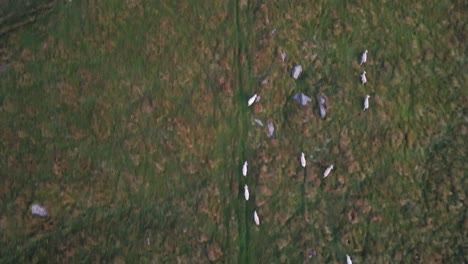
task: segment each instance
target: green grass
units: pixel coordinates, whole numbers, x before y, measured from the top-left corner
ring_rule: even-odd
[[[467,92],[463,86],[467,79],[462,1],[438,1],[435,7],[417,0],[408,5],[370,1],[359,5],[340,1],[315,1],[307,3],[244,1],[226,1],[213,4],[208,1],[160,2],[114,1],[110,4],[98,1],[57,2],[51,14],[0,39],[15,66],[0,72],[0,179],[0,263],[67,262],[205,263],[209,261],[235,263],[306,263],[309,249],[317,250],[313,263],[344,263],[347,253],[357,263],[466,263],[466,201]],[[328,119],[319,120],[315,103],[318,93],[327,96]],[[30,215],[30,205],[36,201],[49,209],[50,217],[42,218]],[[310,106],[299,107],[291,96],[301,90],[314,99]],[[275,123],[274,137],[268,139],[265,129],[254,124],[253,118]],[[304,72],[297,82],[289,76],[293,63],[303,64]],[[248,109],[246,101],[253,93],[260,93],[261,101]],[[369,49],[368,64],[358,66],[361,51]],[[307,154],[308,167],[303,171],[299,161],[301,150]],[[370,110],[362,113],[364,95],[371,94]],[[249,175],[244,179],[240,170],[245,159],[249,161]],[[336,167],[328,178],[322,179],[323,170],[332,163]],[[358,79],[364,68],[368,73],[368,83],[363,87]],[[243,187],[247,182],[252,196],[247,203],[243,197]],[[253,210],[257,210],[262,223],[258,228],[253,221]],[[287,52],[286,62],[281,61],[279,51]],[[260,85],[268,77],[268,85]]]

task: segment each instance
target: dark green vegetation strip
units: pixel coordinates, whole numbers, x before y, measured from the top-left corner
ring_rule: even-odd
[[[278,1],[264,2],[252,0],[211,1],[71,1],[55,2],[50,15],[10,33],[0,43],[0,263],[69,262],[205,263],[212,261],[235,263],[300,263],[306,261],[310,251],[316,249],[315,263],[344,263],[346,253],[357,263],[465,263],[467,258],[466,191],[468,112],[465,7],[463,1],[413,2],[403,5],[373,1],[359,5],[337,1]],[[328,119],[319,120],[315,103],[301,108],[290,97],[299,90],[314,98],[320,93],[327,98]],[[45,205],[51,216],[42,218],[30,214],[30,205],[35,202]],[[276,126],[274,137],[268,139],[265,129],[253,124],[254,117]],[[304,72],[297,81],[288,76],[294,63],[302,64]],[[261,100],[248,109],[246,100],[255,93],[261,94]],[[359,57],[364,49],[369,49],[368,62],[359,67]],[[300,151],[306,152],[308,164],[305,170],[299,164]],[[370,109],[362,113],[364,95],[371,94]],[[249,160],[249,174],[245,179],[240,172],[244,160]],[[332,163],[336,167],[327,179],[322,178],[323,170]],[[251,195],[248,203],[243,198],[243,184],[248,183]],[[358,80],[363,70],[367,70],[368,82],[364,87]],[[253,212],[257,209],[262,224],[257,228],[253,221]],[[281,62],[280,51],[287,52],[286,62]]]

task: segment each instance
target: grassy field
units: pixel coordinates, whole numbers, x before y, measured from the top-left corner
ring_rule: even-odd
[[[205,1],[76,0],[55,2],[49,14],[0,38],[0,66],[0,82],[0,263],[68,263],[72,262],[161,263],[346,263],[346,253],[357,263],[466,263],[468,258],[467,182],[468,158],[468,69],[467,65],[468,7],[464,1],[407,1],[404,5],[389,1],[265,1],[249,0]],[[316,103],[317,94],[327,97],[328,117],[320,120]],[[302,108],[291,97],[300,90],[313,98],[312,104]],[[50,215],[43,218],[31,215],[30,204],[39,203],[46,207]],[[267,137],[267,129],[254,124],[254,117],[276,125],[273,137]],[[298,62],[305,70],[297,81],[290,77],[291,67]],[[262,100],[247,108],[247,99],[256,92]],[[367,64],[359,66],[360,55],[365,48],[369,50]],[[371,95],[369,111],[362,111],[365,94]],[[306,153],[308,165],[304,170],[299,161],[301,151]],[[243,200],[243,184],[249,184],[250,201]],[[322,173],[330,163],[336,167],[325,180]],[[241,176],[243,161],[249,161],[248,177]],[[363,70],[367,70],[367,85],[362,85],[358,79]],[[261,225],[257,227],[253,220],[254,209],[259,213]],[[287,52],[286,62],[281,60],[280,51]],[[309,258],[311,249],[318,254]]]

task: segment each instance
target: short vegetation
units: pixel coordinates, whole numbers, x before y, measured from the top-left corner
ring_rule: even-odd
[[[0,263],[209,263],[345,263],[347,254],[357,263],[466,263],[468,258],[467,181],[468,118],[467,9],[465,1],[286,1],[229,0],[219,1],[66,0],[62,1],[37,1],[38,6],[28,6],[24,16],[15,16],[22,1],[4,1],[1,16],[0,63]],[[39,203],[48,210],[48,217],[31,215],[31,204]],[[292,97],[299,91],[313,98],[307,106],[300,106]],[[317,104],[318,95],[326,98],[326,118],[321,120]],[[293,65],[302,64],[303,70],[297,81],[290,76]],[[247,100],[257,92],[261,99],[248,108]],[[359,65],[363,50],[369,50],[366,64]],[[365,95],[370,94],[368,111],[362,111]],[[243,161],[249,161],[247,178],[242,175]],[[244,200],[244,184],[249,185],[250,201]],[[333,163],[334,169],[326,179],[322,172]],[[274,124],[274,134],[269,138],[266,123]],[[307,167],[300,166],[301,151],[305,153]],[[261,225],[256,226],[252,215],[256,209]],[[367,83],[362,85],[359,76],[366,70]],[[261,119],[266,126],[260,127],[253,119]],[[287,54],[283,63],[280,52]]]

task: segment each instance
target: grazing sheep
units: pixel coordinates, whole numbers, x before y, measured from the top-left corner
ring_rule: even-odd
[[[281,51],[281,56],[283,63],[285,61],[286,57],[287,56],[285,52]]]
[[[248,100],[248,106],[251,106],[254,102],[259,101],[257,100],[258,96],[259,95],[255,94]]]
[[[275,129],[274,126],[272,122],[269,122],[268,125],[268,137],[274,136],[273,135]]]
[[[255,123],[256,123],[261,126],[263,127],[264,126],[263,122],[259,119],[254,119]]]
[[[48,215],[48,213],[46,209],[38,204],[33,204],[31,207],[31,211],[33,215],[38,215],[44,217]]]
[[[247,160],[246,162],[245,160],[242,171],[243,175],[243,176],[247,176],[248,164]]]
[[[364,107],[363,111],[366,111],[369,107],[369,101],[370,95],[366,95],[366,97],[364,101]]]
[[[301,163],[302,167],[306,168],[304,167],[306,167],[306,162],[305,155],[302,151],[301,156]]]
[[[249,199],[249,192],[248,187],[246,184],[244,187],[244,196],[246,201],[250,200]]]
[[[311,98],[307,96],[303,93],[301,92],[299,92],[294,95],[294,98],[300,105],[305,106],[310,102],[311,102]]]
[[[320,117],[323,119],[325,119],[326,115],[326,110],[325,101],[326,103],[325,97],[324,97],[320,95],[318,97],[318,102]]]
[[[331,165],[324,171],[323,176],[325,178],[329,175],[331,171],[334,167],[335,166]]]
[[[295,65],[292,70],[291,75],[294,79],[298,79],[299,76],[302,71],[302,66],[300,65]]]
[[[363,85],[367,82],[366,73],[366,72],[365,70],[361,76],[361,81]]]
[[[254,214],[254,220],[256,225],[258,226],[260,223],[260,221],[257,213],[255,209]]]
[[[365,63],[366,63],[367,59],[367,56],[368,50],[365,50],[362,55],[360,65],[361,65]]]

